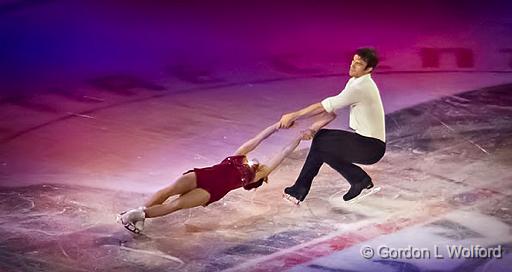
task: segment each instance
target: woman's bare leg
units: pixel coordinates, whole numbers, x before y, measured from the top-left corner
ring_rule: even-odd
[[[180,194],[184,194],[196,188],[197,186],[196,177],[194,172],[190,172],[178,178],[175,182],[168,186],[162,189],[157,192],[146,202],[145,207],[149,208],[150,207],[156,205],[162,204],[171,196]]]
[[[210,198],[210,194],[206,191],[204,189],[196,188],[184,194],[179,197],[168,203],[163,204],[159,204],[148,207],[144,210],[145,212],[146,218],[150,218],[162,216],[169,214],[182,209],[186,209],[195,207],[203,205],[208,202]]]

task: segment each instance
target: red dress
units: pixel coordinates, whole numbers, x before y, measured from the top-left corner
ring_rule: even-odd
[[[197,187],[206,190],[210,195],[210,199],[204,206],[208,205],[211,203],[219,200],[232,190],[242,187],[247,190],[261,186],[262,181],[251,183],[255,177],[255,173],[251,167],[248,164],[244,163],[245,155],[239,155],[235,156],[231,156],[226,158],[220,163],[210,167],[202,168],[195,168],[184,173],[195,172],[197,183]]]

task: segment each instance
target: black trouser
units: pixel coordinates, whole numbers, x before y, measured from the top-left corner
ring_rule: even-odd
[[[370,178],[366,172],[354,163],[363,164],[373,164],[379,161],[383,156],[385,152],[386,144],[382,141],[378,139],[370,137],[366,137],[356,133],[340,130],[322,129],[314,136],[309,153],[298,178],[293,186],[288,189],[290,194],[302,201],[309,192],[313,179],[317,175],[319,170],[323,163],[327,163],[331,167],[341,174],[351,185],[360,182],[366,178]]]

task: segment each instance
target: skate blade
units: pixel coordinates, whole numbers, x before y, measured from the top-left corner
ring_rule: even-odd
[[[116,218],[116,222],[124,225],[125,224],[122,220],[122,216],[128,211],[123,211],[125,212],[121,212],[120,214],[117,214]]]
[[[127,212],[125,211],[116,216],[116,222],[124,226],[124,228],[131,232],[135,234],[141,234],[141,230],[136,227],[135,224],[131,223],[124,223],[122,219],[122,215],[123,215]]]
[[[284,200],[285,200],[290,203],[291,203],[296,206],[299,207],[301,201],[296,199],[296,198],[292,196],[287,194],[283,194],[282,196]]]
[[[368,196],[369,196],[378,192],[381,190],[381,187],[374,187],[370,189],[365,189],[360,195],[346,202],[349,204],[353,204],[357,203]]]
[[[141,232],[133,223],[127,223],[129,224],[124,224],[124,228],[133,233],[138,235],[142,233]]]

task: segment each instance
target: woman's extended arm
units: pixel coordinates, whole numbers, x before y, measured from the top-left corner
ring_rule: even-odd
[[[320,129],[328,124],[336,118],[336,114],[332,113],[322,113],[319,119],[315,122],[305,131],[303,131],[303,139],[306,140],[311,140],[313,137]]]
[[[235,155],[245,155],[252,151],[253,150],[264,140],[279,129],[279,122],[277,122],[266,128],[254,137],[243,144],[236,150]]]
[[[263,171],[258,171],[256,175],[255,180],[258,180],[262,178],[266,177],[274,170],[278,167],[287,156],[293,152],[298,145],[302,139],[302,135],[299,135],[295,138],[294,138],[292,142],[286,146],[276,155],[267,163],[265,163],[263,167]]]

